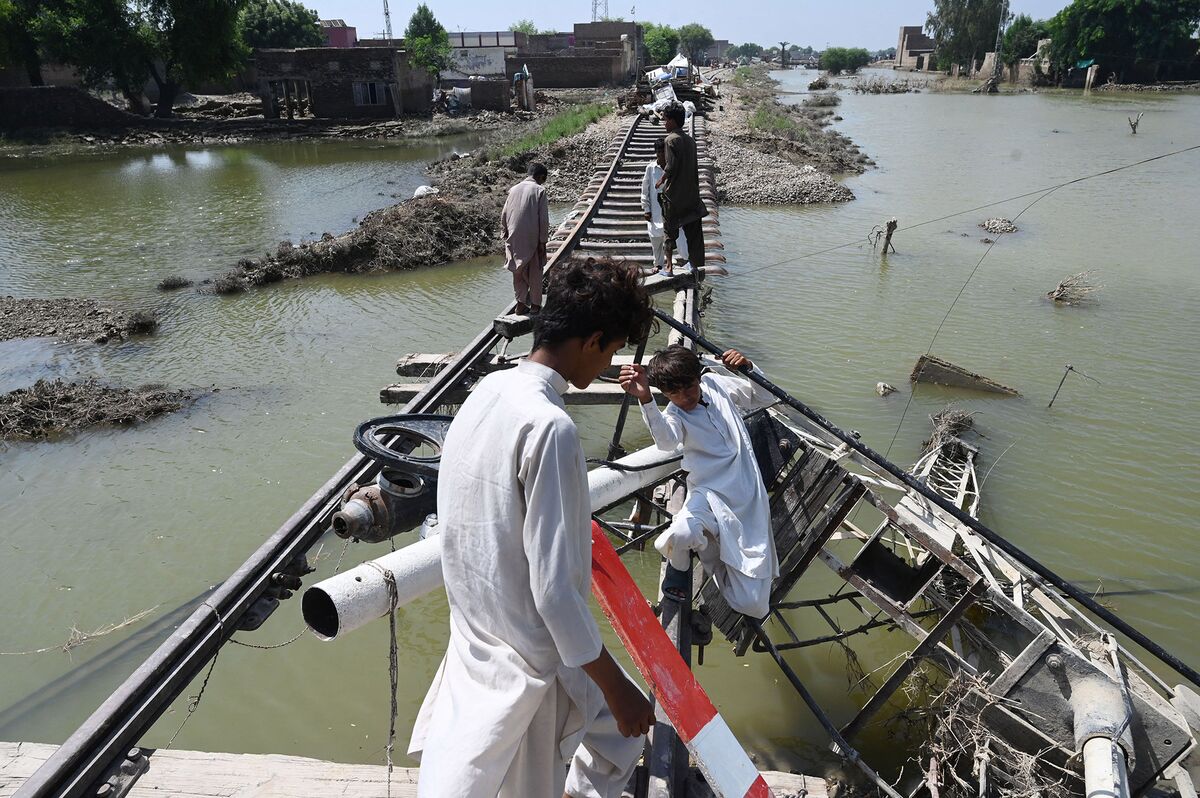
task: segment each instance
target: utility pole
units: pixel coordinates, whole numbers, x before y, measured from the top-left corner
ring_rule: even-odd
[[[390,43],[393,37],[388,0],[383,0],[384,25],[385,31],[385,38]]]
[[[994,50],[994,62],[988,93],[994,93],[998,91],[998,87],[1002,65],[1002,51],[1004,32],[1006,19],[1008,12],[1008,0],[1002,0],[1000,7],[1000,15],[997,32],[996,42]]]

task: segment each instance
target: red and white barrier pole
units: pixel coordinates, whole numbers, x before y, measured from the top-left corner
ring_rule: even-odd
[[[601,608],[653,692],[655,698],[719,798],[763,798],[774,795],[681,657],[599,525],[592,522],[592,586]]]

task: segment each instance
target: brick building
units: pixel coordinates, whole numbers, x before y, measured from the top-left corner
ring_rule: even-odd
[[[924,34],[922,26],[905,26],[900,29],[899,40],[894,68],[912,71],[928,71],[934,69],[934,41]]]
[[[277,118],[285,114],[288,107],[307,107],[313,116],[321,118],[394,118],[407,113],[426,113],[431,109],[434,79],[427,71],[409,68],[404,50],[374,47],[344,48],[265,49],[255,51],[259,90],[266,118]]]

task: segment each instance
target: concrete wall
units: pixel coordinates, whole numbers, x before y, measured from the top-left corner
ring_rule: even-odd
[[[118,109],[75,88],[50,86],[46,87],[0,88],[0,131],[11,132],[30,129],[67,128],[79,130],[120,129],[140,124],[141,119]]]
[[[500,80],[470,81],[471,99],[472,108],[502,112],[511,112],[511,82],[505,78]]]
[[[506,75],[509,80],[520,70],[523,64],[527,64],[538,88],[585,88],[622,85],[625,76],[620,55],[524,55],[506,59]]]
[[[510,47],[523,48],[527,45],[528,35],[522,32],[504,31],[488,32],[452,32],[448,34],[450,47],[454,49],[484,47]]]
[[[521,54],[551,54],[573,47],[575,42],[575,37],[573,33],[549,33],[547,34],[537,34],[528,37],[526,46],[521,50]]]
[[[505,78],[505,59],[509,56],[517,56],[517,47],[495,47],[480,47],[453,49],[449,52],[453,67],[443,72],[442,77],[450,80],[477,75],[492,78]]]
[[[78,75],[72,67],[66,65],[46,62],[42,64],[41,72],[44,83],[48,86],[58,86],[81,87],[82,83]],[[0,87],[26,87],[30,85],[25,67],[21,65],[0,68]]]

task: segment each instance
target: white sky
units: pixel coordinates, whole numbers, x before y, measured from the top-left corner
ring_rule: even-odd
[[[609,15],[677,25],[695,21],[708,26],[717,38],[739,43],[754,41],[766,47],[784,40],[803,46],[859,46],[874,50],[896,46],[900,26],[922,24],[933,3],[929,0],[739,0],[685,2],[661,0],[609,0]],[[530,18],[541,29],[570,30],[574,22],[591,20],[591,0],[570,0],[554,3],[507,3],[494,0],[433,0],[427,4],[449,31],[504,30],[517,19]],[[373,37],[383,30],[383,0],[302,0],[324,18],[341,18],[357,29],[360,38]],[[1067,4],[1068,0],[1010,0],[1011,11],[1047,19]],[[400,37],[417,3],[413,0],[389,0],[394,35]]]

